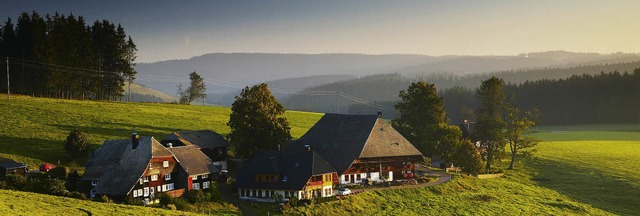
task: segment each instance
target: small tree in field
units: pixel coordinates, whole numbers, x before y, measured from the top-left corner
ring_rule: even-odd
[[[535,125],[534,121],[530,120],[532,115],[531,112],[521,112],[519,108],[515,105],[507,104],[506,109],[507,114],[505,119],[506,125],[506,139],[511,151],[511,160],[510,164],[509,169],[513,169],[516,158],[518,151],[533,147],[537,144],[537,140],[522,135],[529,131],[530,127]]]
[[[89,144],[89,142],[85,135],[80,131],[75,129],[70,132],[70,133],[67,137],[64,147],[67,152],[68,153],[75,158],[81,157],[85,155]]]
[[[478,151],[475,145],[468,140],[464,140],[459,147],[454,157],[454,163],[457,163],[458,166],[462,167],[464,172],[471,174],[478,174],[482,172],[483,168],[483,164],[482,157]]]
[[[179,103],[184,104],[189,104],[194,101],[198,98],[203,98],[207,95],[205,94],[206,90],[206,86],[204,80],[197,72],[193,71],[190,75],[190,84],[188,88],[184,89],[181,84],[178,87]]]

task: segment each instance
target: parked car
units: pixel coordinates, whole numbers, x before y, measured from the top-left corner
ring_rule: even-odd
[[[44,163],[40,165],[39,170],[43,172],[47,172],[52,169],[56,168],[56,166],[52,164],[46,163]]]
[[[340,188],[338,191],[337,195],[345,196],[351,194],[351,190],[348,188]]]

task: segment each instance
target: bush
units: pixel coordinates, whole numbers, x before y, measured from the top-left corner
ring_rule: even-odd
[[[66,194],[67,197],[79,199],[84,200],[85,200],[88,198],[83,194],[79,192],[75,191],[74,192],[70,192]]]
[[[6,182],[2,180],[1,182],[0,180],[0,189],[8,189],[8,186]]]
[[[41,179],[43,180],[35,179],[30,179],[28,182],[28,191],[45,194],[64,196],[67,192],[65,185],[65,183],[63,180],[55,179]]]
[[[5,177],[5,180],[7,189],[18,190],[23,190],[25,189],[27,185],[27,181],[26,177],[20,175],[16,175],[10,174]]]
[[[52,169],[48,171],[48,175],[49,174],[51,178],[61,179],[65,179],[68,177],[69,173],[67,168],[62,166],[58,166],[58,167]]]
[[[176,210],[186,211],[190,211],[191,209],[191,207],[187,201],[183,199],[178,198],[176,199],[172,199],[172,204],[178,209]]]
[[[293,207],[295,207],[299,205],[299,199],[296,197],[291,197],[289,200],[289,204]]]
[[[132,205],[141,205],[143,204],[141,200],[136,199],[130,196],[126,196],[128,197],[125,200],[125,204]]]
[[[192,204],[200,203],[206,201],[208,201],[206,196],[204,192],[197,190],[192,190],[194,191],[189,191],[187,198],[188,198],[189,202],[194,203]]]
[[[80,131],[73,129],[67,137],[64,147],[67,152],[68,153],[75,158],[77,158],[85,156],[89,142],[85,135]]]
[[[95,200],[99,202],[112,203],[111,199],[107,196],[105,195],[103,195],[99,197]]]
[[[172,197],[166,193],[162,193],[164,194],[161,194],[160,199],[160,205],[164,206],[168,206],[172,201]],[[174,206],[175,208],[175,205]]]

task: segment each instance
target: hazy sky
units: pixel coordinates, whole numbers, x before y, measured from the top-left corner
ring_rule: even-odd
[[[609,53],[616,52],[640,52],[640,1],[630,0],[530,0],[520,1],[504,0],[434,1],[273,1],[267,0],[245,1],[110,1],[0,1],[0,14],[5,21],[7,16],[15,19],[21,11],[36,11],[42,14],[57,12],[83,16],[92,23],[95,19],[106,19],[123,25],[127,33],[131,35],[138,46],[138,62],[150,62],[162,60],[187,58],[213,52],[325,53],[363,53],[374,54],[405,53],[435,55],[511,55],[529,52],[556,50]]]

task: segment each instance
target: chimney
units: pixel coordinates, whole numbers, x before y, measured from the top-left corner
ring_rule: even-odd
[[[137,148],[139,144],[139,138],[140,138],[137,132],[133,132],[131,136],[132,150]]]
[[[311,149],[310,145],[305,145],[305,149],[308,151],[311,151]]]
[[[377,113],[378,117],[378,118],[382,118],[382,111],[380,110],[379,109]]]

